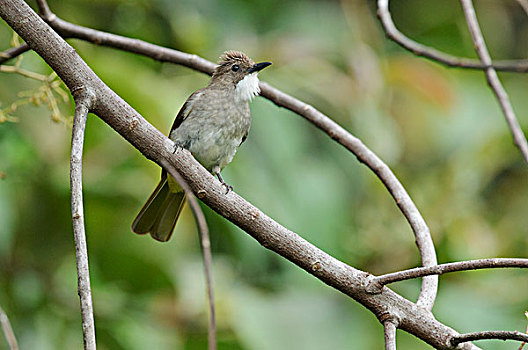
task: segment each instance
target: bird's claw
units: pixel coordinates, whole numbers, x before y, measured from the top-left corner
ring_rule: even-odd
[[[226,195],[231,191],[233,190],[233,186],[230,185],[224,182],[222,182],[222,184],[226,189],[225,195],[226,193]]]
[[[217,177],[221,183],[226,189],[226,190],[225,194],[227,195],[232,189],[233,191],[233,187],[225,182],[221,175],[219,170],[213,169],[213,172]]]
[[[179,144],[175,143],[174,146],[173,152],[171,153],[175,154],[180,150],[184,148]]]

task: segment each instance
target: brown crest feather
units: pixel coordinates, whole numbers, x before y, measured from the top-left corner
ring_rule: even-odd
[[[224,52],[220,57],[220,61],[219,64],[226,63],[224,62],[240,61],[244,61],[248,63],[252,62],[252,61],[247,55],[242,52],[233,50],[232,50]]]

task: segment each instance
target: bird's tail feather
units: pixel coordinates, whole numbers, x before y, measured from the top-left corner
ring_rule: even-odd
[[[173,192],[169,187],[166,176],[162,176],[161,181],[141,209],[132,224],[132,231],[138,234],[143,234],[150,233],[153,238],[159,241],[164,242],[168,241],[171,236],[178,218],[185,202],[185,193],[182,191]]]

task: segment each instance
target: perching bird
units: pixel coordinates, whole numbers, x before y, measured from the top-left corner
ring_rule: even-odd
[[[227,51],[220,58],[219,64],[215,69],[208,86],[193,93],[187,100],[176,117],[169,136],[177,146],[185,148],[209,171],[216,175],[228,193],[231,188],[223,179],[219,172],[230,163],[238,148],[245,140],[249,132],[251,120],[248,102],[260,92],[257,74],[260,70],[272,64],[269,62],[255,63],[241,51]],[[153,238],[162,242],[169,241],[185,201],[185,195],[182,189],[174,179],[162,171],[161,180],[132,223],[132,229],[135,233],[142,234],[150,233]]]

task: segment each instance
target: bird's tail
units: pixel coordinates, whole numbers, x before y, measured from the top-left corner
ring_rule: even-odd
[[[185,202],[185,192],[181,189],[179,191],[169,187],[167,176],[162,176],[161,180],[136,217],[132,224],[132,231],[138,234],[145,234],[149,233],[156,241],[165,242],[169,240],[171,236],[178,218]]]

